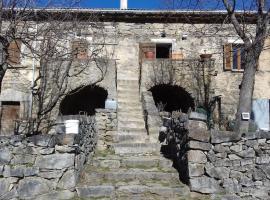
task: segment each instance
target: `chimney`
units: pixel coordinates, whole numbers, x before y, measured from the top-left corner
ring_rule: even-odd
[[[121,1],[120,4],[120,9],[123,10],[128,8],[128,2],[127,1],[129,0],[119,0]]]

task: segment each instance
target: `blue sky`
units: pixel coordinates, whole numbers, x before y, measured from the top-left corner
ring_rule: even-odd
[[[217,10],[224,9],[223,4],[221,0],[128,0],[128,8],[131,9],[188,9],[195,10],[193,9],[202,10]],[[119,9],[120,5],[120,0],[35,0],[35,7],[69,7],[94,8],[102,8],[106,9],[110,8]],[[236,0],[236,9],[241,9],[246,8],[246,10],[255,9],[254,4],[255,0]],[[8,5],[8,2],[14,2],[11,0],[4,0]],[[74,2],[78,2],[74,6]]]
[[[80,2],[80,6],[84,7],[99,8],[119,8],[120,4],[120,0],[83,0]],[[158,9],[162,7],[162,0],[128,0],[128,7],[131,8],[136,8],[153,9]]]

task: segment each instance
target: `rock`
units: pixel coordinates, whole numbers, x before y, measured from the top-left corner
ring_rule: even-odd
[[[54,170],[50,171],[42,171],[38,173],[40,174],[38,174],[40,177],[48,179],[59,178],[63,175],[63,170]]]
[[[240,144],[236,144],[238,145],[234,145],[230,147],[230,150],[235,153],[238,152],[242,151],[243,149],[242,145]]]
[[[2,196],[0,192],[1,199],[6,200],[10,200],[8,199],[13,200],[18,200],[16,199],[20,196],[18,196],[18,192],[17,192],[16,188],[13,187],[13,185],[10,185],[9,191],[5,193],[4,193]]]
[[[2,176],[3,175],[4,167],[3,165],[0,165],[0,176]]]
[[[23,155],[15,155],[11,161],[12,166],[13,165],[28,164],[33,164],[35,160],[35,156],[33,155],[21,154]]]
[[[206,167],[206,173],[211,177],[218,179],[222,179],[229,178],[230,170],[228,168],[224,167]]]
[[[205,163],[207,162],[207,158],[205,154],[201,151],[197,150],[192,150],[188,151],[188,162],[195,163]]]
[[[61,178],[57,186],[58,188],[65,189],[74,190],[77,182],[75,172],[74,170],[69,170],[65,172]]]
[[[29,146],[24,146],[26,147],[22,146],[17,146],[19,147],[14,147],[13,150],[13,154],[24,154],[22,155],[26,154],[30,154],[28,155],[33,154],[34,154],[34,152],[33,148]]]
[[[236,141],[239,141],[240,139],[240,137],[236,134],[234,132],[224,131],[211,130],[211,143],[217,144],[220,143]]]
[[[214,151],[218,153],[222,153],[229,152],[229,147],[226,146],[226,147],[220,144],[218,144],[214,146]]]
[[[201,177],[197,177],[193,178],[190,179],[190,185],[191,191],[199,192],[205,194],[219,193],[222,192],[222,189],[219,184],[214,178],[210,178],[205,176]]]
[[[270,163],[270,156],[268,155],[261,155],[260,157],[256,157],[256,164],[266,164]]]
[[[221,200],[241,200],[242,198],[236,195],[223,195],[221,198]]]
[[[238,160],[240,160],[242,158],[234,154],[229,154],[228,156],[231,161]],[[240,164],[240,163],[239,162],[239,164]]]
[[[56,149],[52,148],[43,148],[39,150],[39,154],[44,155],[49,155],[55,152],[53,151]]]
[[[255,150],[254,152],[253,148],[247,148],[249,149],[236,153],[237,155],[243,158],[254,158],[255,156]]]
[[[19,181],[18,188],[18,193],[21,199],[29,198],[34,198],[35,196],[47,193],[50,191],[50,187],[48,185],[46,180],[41,178],[37,178],[27,177],[29,178],[25,178]]]
[[[264,173],[269,180],[270,178],[270,166],[263,165],[261,166],[260,167],[260,168]]]
[[[209,142],[210,138],[210,134],[208,130],[207,126],[204,122],[196,121],[189,121],[189,124],[188,131],[189,129],[188,136],[191,140],[195,140],[205,142]]]
[[[238,179],[233,178],[231,179],[224,179],[223,182],[222,186],[224,187],[226,192],[231,193],[239,193],[241,190],[241,186],[240,186],[238,181],[236,180]]]
[[[14,166],[12,167],[8,165],[7,164],[4,168],[3,176],[6,177],[23,177],[24,175],[24,166]]]
[[[11,153],[8,148],[5,148],[1,149],[0,147],[0,164],[8,164],[10,161],[12,157]]]
[[[1,197],[5,194],[9,192],[9,188],[11,183],[10,180],[11,179],[5,178],[0,178],[0,198],[2,199]]]
[[[100,162],[100,167],[107,168],[119,168],[121,164],[119,160],[103,160],[101,161]]]
[[[252,176],[253,180],[257,181],[264,180],[266,179],[266,175],[262,169],[254,169],[253,174],[252,172]]]
[[[112,186],[91,186],[87,187],[77,187],[76,190],[77,192],[79,197],[81,198],[102,197],[111,197],[115,194],[114,193],[115,188]]]
[[[245,176],[244,176],[240,179],[239,183],[244,187],[249,187],[254,186],[254,182],[251,180],[253,179]]]
[[[230,173],[230,178],[236,179],[239,180],[245,175],[243,173],[235,170],[231,170]]]
[[[75,193],[68,190],[63,190],[61,191],[53,191],[49,193],[42,195],[36,197],[35,200],[46,200],[50,199],[61,200],[74,199],[75,195]]]
[[[241,165],[242,166],[251,165],[255,163],[255,160],[251,159],[243,159],[240,161]]]
[[[212,149],[212,145],[209,143],[202,142],[196,141],[189,141],[188,146],[190,149],[201,150],[208,151]]]
[[[75,155],[73,154],[63,153],[65,154],[55,154],[42,156],[38,156],[35,163],[35,166],[39,167],[41,169],[60,169],[67,168],[75,165],[74,164]]]
[[[249,140],[253,140],[259,138],[260,138],[260,133],[258,132],[248,132],[244,134],[243,137],[244,138]]]
[[[47,134],[44,134],[40,135],[35,135],[27,138],[28,141],[33,143],[34,144],[38,146],[47,147],[54,147],[57,142],[56,136]]]
[[[188,169],[189,177],[195,177],[202,176],[204,173],[204,165],[202,164],[195,164],[189,163],[188,165]]]
[[[55,148],[56,151],[62,153],[72,153],[76,151],[75,147],[65,146],[67,145],[62,146],[56,145]]]
[[[39,168],[35,167],[26,167],[24,170],[24,175],[25,177],[30,176],[36,176],[39,172]]]

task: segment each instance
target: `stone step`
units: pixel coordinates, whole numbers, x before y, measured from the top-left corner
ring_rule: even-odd
[[[76,187],[76,192],[77,190],[78,197],[85,199],[86,198],[114,198],[115,196],[115,187],[110,185],[101,185],[97,186],[86,186]]]
[[[133,100],[140,101],[140,98],[138,93],[137,92],[135,93],[129,93],[128,95],[125,93],[120,93],[116,94],[118,95],[118,101],[122,101],[121,100],[125,101],[133,99]]]
[[[148,141],[149,139],[148,137],[145,133],[140,135],[138,134],[117,134],[113,136],[113,141],[119,143],[117,142],[132,143],[144,143]]]
[[[190,191],[187,186],[169,187],[159,185],[153,186],[137,185],[135,184],[131,185],[127,185],[123,184],[117,188],[111,185],[89,186],[85,186],[75,187],[79,197],[84,199],[88,198],[92,199],[95,198],[102,199],[100,198],[109,199],[113,199],[124,200],[128,199],[145,200],[163,200],[167,199],[174,200],[185,199],[189,199],[189,195]]]
[[[118,124],[118,132],[123,132],[123,133],[127,132],[125,133],[132,132],[143,132],[147,133],[146,132],[145,126],[137,127],[133,127],[125,126],[120,124],[120,127]]]
[[[173,165],[172,161],[163,157],[159,156],[153,156],[155,155],[149,156],[130,156],[130,155],[127,157],[120,156],[102,157],[95,157],[88,166],[88,170],[91,171],[92,167],[93,166],[99,168],[115,169],[115,170],[120,168],[123,169],[125,168],[130,169],[132,168],[143,169],[147,171],[151,170],[152,171],[172,172],[176,173],[178,171],[171,165]]]
[[[133,88],[127,88],[123,89],[124,88],[120,89],[117,89],[118,96],[119,94],[121,95],[125,95],[126,97],[130,97],[130,99],[133,95],[137,95],[139,98],[139,91],[136,87],[135,89]]]
[[[118,117],[121,118],[135,119],[139,118],[141,118],[139,119],[144,118],[143,112],[142,111],[136,112],[126,112],[122,111],[118,113]]]
[[[183,186],[181,185],[172,187],[160,186],[157,185],[155,186],[135,185],[124,185],[117,188],[116,195],[121,197],[124,198],[133,197],[136,195],[140,195],[138,196],[140,197],[135,199],[150,200],[163,200],[167,199],[172,200],[189,199],[190,190],[187,186]]]
[[[84,184],[92,185],[109,184],[116,185],[117,182],[126,182],[124,183],[132,182],[136,181],[141,184],[148,183],[167,184],[165,183],[172,185],[177,185],[181,183],[179,179],[179,174],[176,172],[167,172],[157,171],[157,169],[153,169],[156,171],[147,171],[152,169],[134,168],[117,168],[119,169],[114,168],[108,169],[110,168],[96,167],[92,166],[94,168],[88,167],[89,171],[85,171],[81,178],[81,183]]]
[[[120,125],[121,127],[125,126],[124,127],[126,126],[131,127],[145,127],[145,123],[143,119],[144,118],[130,118],[126,117],[126,119],[122,117],[123,118],[119,117],[121,118],[118,118],[118,126]]]
[[[129,101],[125,101],[121,100],[122,101],[118,101],[118,107],[126,106],[135,107],[140,107],[138,108],[142,107],[142,103],[138,101],[131,101],[133,100]]]
[[[145,127],[145,123],[143,119],[141,118],[140,122],[138,118],[138,121],[134,121],[126,120],[123,119],[118,121],[118,126],[122,127],[126,127],[139,128],[143,128]]]
[[[142,107],[137,107],[123,106],[118,106],[118,113],[121,112],[139,112],[143,113],[143,111]]]
[[[118,144],[114,144],[113,147],[116,155],[117,154],[156,154],[156,155],[160,154],[160,144],[152,143],[120,143]]]
[[[118,78],[117,83],[119,80],[124,81],[138,81],[138,75],[134,73],[127,74],[121,73],[117,73],[117,80]]]

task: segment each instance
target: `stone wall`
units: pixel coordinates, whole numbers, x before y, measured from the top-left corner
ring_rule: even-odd
[[[231,199],[235,200],[242,199],[248,200],[269,199],[270,193],[270,169],[269,165],[270,161],[270,134],[266,132],[256,132],[248,133],[240,138],[235,138],[232,132],[213,131],[209,132],[205,123],[200,121],[189,121],[189,130],[187,142],[187,150],[186,157],[188,161],[188,176],[190,187],[192,191],[210,195],[215,199]]]
[[[101,150],[99,151],[106,150],[111,150],[111,147],[113,143],[116,139],[114,136],[117,132],[117,115],[116,110],[104,109],[96,109],[96,119],[97,125],[98,137],[97,150]]]
[[[147,127],[146,128],[151,142],[157,142],[158,138],[157,133],[159,132],[159,128],[162,124],[162,121],[157,108],[155,105],[155,103],[151,92],[147,91],[142,93],[142,100],[144,113],[145,123]]]
[[[91,121],[85,121],[81,123],[80,133],[77,135],[70,134],[48,135],[38,135],[26,137],[21,135],[16,135],[9,137],[0,137],[0,199],[72,199],[76,194],[75,187],[84,164],[93,151],[96,144],[96,137],[95,124]]]

